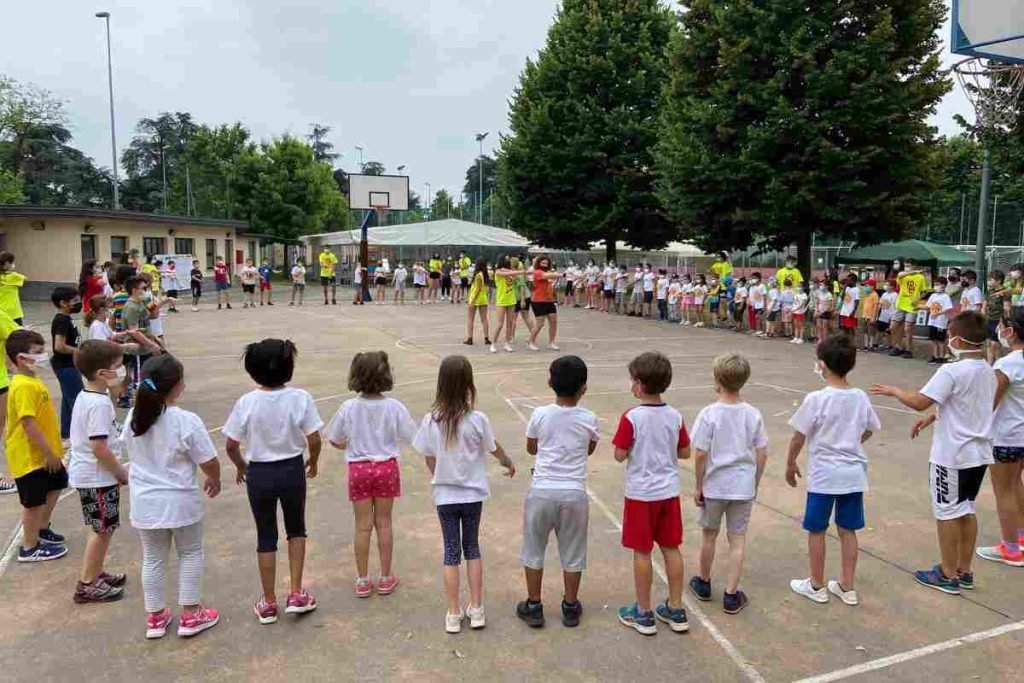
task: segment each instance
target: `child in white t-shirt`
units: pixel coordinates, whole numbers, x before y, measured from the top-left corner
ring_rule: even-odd
[[[694,301],[694,286],[690,274],[683,274],[680,290],[680,301],[681,305],[680,318],[680,325],[686,326],[691,325],[690,314]]]
[[[769,288],[767,296],[766,305],[767,314],[766,317],[766,331],[765,338],[774,338],[776,335],[781,314],[781,293],[776,280],[772,278],[769,283]]]
[[[945,293],[947,278],[939,276],[935,281],[933,293],[929,296],[926,305],[929,315],[928,321],[929,335],[933,350],[933,355],[927,363],[931,364],[940,364],[945,363],[948,355],[947,340],[947,331],[949,316],[953,309],[953,303],[949,295]]]
[[[393,274],[394,298],[395,303],[399,305],[404,305],[407,280],[408,276],[408,271],[400,261]]]
[[[820,279],[817,285],[817,288],[814,294],[814,305],[816,336],[818,340],[824,340],[828,336],[834,311],[834,297],[827,285],[825,279]]]
[[[929,487],[940,544],[941,562],[930,569],[915,572],[914,577],[917,582],[948,594],[958,595],[962,589],[972,589],[974,585],[970,551],[978,540],[974,501],[980,489],[987,467],[993,463],[992,433],[993,408],[997,389],[996,374],[984,359],[987,336],[986,318],[978,312],[966,311],[954,317],[949,327],[949,348],[957,361],[940,367],[932,378],[919,392],[883,385],[872,387],[872,393],[894,397],[909,408],[923,412],[936,405],[936,412],[918,421],[913,427],[912,438],[916,438],[924,428],[936,423],[929,459]]]
[[[642,316],[647,317],[651,316],[653,304],[656,276],[649,264],[645,264],[643,279],[643,290],[644,294]]]
[[[746,606],[748,598],[738,587],[743,565],[746,534],[758,486],[765,468],[768,442],[761,412],[742,400],[740,392],[750,375],[749,361],[737,354],[725,354],[714,359],[712,369],[719,400],[699,413],[692,430],[692,441],[695,457],[696,486],[694,500],[700,511],[698,524],[703,530],[699,572],[689,582],[691,590],[699,600],[711,600],[711,570],[722,520],[725,516],[729,553],[727,580],[723,600],[724,612],[734,615]]]
[[[761,328],[764,318],[764,312],[767,293],[767,289],[761,281],[761,273],[753,273],[748,288],[748,319],[750,331],[757,336],[762,336],[766,333]]]
[[[708,291],[705,274],[697,275],[697,281],[693,288],[693,306],[696,313],[696,322],[693,327],[705,327],[705,301]]]
[[[680,317],[679,312],[679,300],[681,292],[681,286],[678,280],[678,276],[674,274],[670,277],[667,296],[668,322],[678,322]]]
[[[460,633],[463,618],[469,617],[471,629],[486,626],[482,599],[483,573],[478,534],[483,502],[489,495],[486,467],[487,454],[494,455],[512,478],[515,473],[515,466],[495,439],[487,415],[474,409],[476,391],[471,363],[464,356],[449,356],[441,362],[433,410],[423,418],[413,441],[414,448],[423,455],[431,475],[432,496],[441,526],[444,547],[443,574],[447,606],[445,628],[448,633]],[[460,604],[459,567],[464,556],[466,560],[471,599],[464,613]]]
[[[369,597],[375,591],[382,596],[393,593],[399,580],[392,570],[393,541],[392,512],[395,499],[401,496],[400,469],[398,463],[402,443],[410,444],[416,433],[417,426],[406,407],[398,400],[383,395],[393,388],[393,377],[386,351],[357,353],[351,363],[347,388],[358,393],[357,397],[345,401],[325,429],[325,435],[334,447],[344,450],[348,468],[348,496],[353,505],[355,533],[354,551],[357,571],[355,594],[361,598]],[[376,587],[368,574],[369,550],[373,530],[377,532],[380,560],[380,572]]]
[[[615,309],[620,316],[626,312],[626,295],[628,284],[628,277],[627,270],[625,265],[620,265],[615,277]]]
[[[809,305],[809,298],[805,285],[802,283],[795,286],[793,309],[793,337],[790,343],[800,344],[804,344],[805,322]]]
[[[883,285],[883,293],[879,301],[879,311],[877,320],[875,325],[880,337],[886,338],[889,334],[892,318],[897,309],[898,295],[891,283],[887,281]],[[887,349],[891,346],[887,343],[880,348]],[[902,325],[898,323],[897,326]]]
[[[814,370],[827,386],[807,395],[789,423],[795,430],[789,446],[786,474],[787,483],[794,488],[801,473],[796,461],[804,445],[808,444],[807,495],[803,526],[808,533],[810,576],[804,579],[793,579],[790,584],[793,591],[817,603],[827,603],[831,592],[847,605],[859,604],[855,586],[855,572],[858,549],[857,531],[865,526],[863,496],[867,488],[867,456],[862,445],[880,428],[880,421],[866,393],[850,386],[846,378],[855,365],[857,352],[853,339],[841,334],[830,336],[819,343],[816,350],[817,358]],[[824,576],[826,545],[825,535],[833,513],[842,549],[842,572],[840,581],[831,580],[826,584]]]
[[[277,511],[280,504],[287,536],[290,573],[290,587],[284,612],[291,614],[308,613],[317,607],[316,599],[303,587],[302,569],[305,561],[306,539],[305,507],[307,492],[307,478],[316,478],[321,447],[320,429],[323,424],[311,395],[302,389],[287,387],[293,375],[297,351],[291,340],[265,339],[247,346],[242,357],[246,371],[260,387],[238,398],[222,430],[227,439],[226,451],[237,470],[236,482],[245,484],[256,527],[258,564],[262,593],[252,610],[262,625],[277,622],[279,612],[276,597],[276,556],[278,536]],[[248,447],[244,457],[241,451],[243,443]],[[308,448],[308,461],[303,460]]]
[[[985,300],[982,291],[977,285],[977,273],[971,269],[963,272],[962,278],[964,286],[960,294],[959,304],[961,311],[981,311]]]
[[[738,281],[734,294],[734,330],[737,332],[742,332],[746,324],[749,293],[747,281],[745,277],[740,277]]]
[[[295,305],[296,301],[296,295],[298,298],[298,304],[301,306],[303,302],[305,283],[306,285],[306,269],[302,260],[300,259],[295,262],[290,272],[292,284],[292,294],[289,306]],[[360,289],[357,282],[356,290]]]
[[[658,313],[658,319],[664,321],[668,319],[667,297],[667,293],[669,285],[669,280],[665,269],[659,269],[656,285],[656,294]]]

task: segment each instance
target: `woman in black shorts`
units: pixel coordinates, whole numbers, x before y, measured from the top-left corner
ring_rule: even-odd
[[[454,269],[454,264],[453,259],[449,256],[443,262],[441,273],[441,283],[440,288],[441,300],[452,300],[452,273]]]

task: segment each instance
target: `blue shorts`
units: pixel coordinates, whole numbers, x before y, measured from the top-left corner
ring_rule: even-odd
[[[843,494],[828,494],[808,492],[807,496],[803,527],[807,532],[818,533],[827,531],[834,506],[835,508],[835,524],[840,528],[852,531],[862,529],[865,525],[865,518],[863,502],[863,492],[858,492]]]

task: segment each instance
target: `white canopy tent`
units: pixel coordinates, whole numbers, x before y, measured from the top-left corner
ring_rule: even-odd
[[[368,244],[372,247],[432,247],[524,249],[529,248],[529,241],[511,230],[455,219],[442,220],[368,228]],[[301,238],[305,242],[318,248],[323,245],[332,246],[358,245],[361,237],[359,229],[306,236]]]

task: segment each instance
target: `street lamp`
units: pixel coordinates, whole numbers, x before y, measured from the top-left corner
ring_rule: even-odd
[[[425,185],[427,192],[427,209],[430,214],[431,221],[433,219],[432,210],[431,191],[432,187],[430,182],[426,182]]]
[[[115,122],[112,77],[112,64],[110,30],[110,13],[106,11],[96,12],[95,17],[105,20],[107,45],[108,67],[108,81],[111,137],[113,192],[113,206],[115,210],[120,209],[117,152],[115,130]]]
[[[364,147],[360,145],[356,145],[355,148],[359,153],[359,158],[360,170],[363,170],[364,166]]]
[[[476,133],[475,139],[479,144],[478,171],[479,188],[478,203],[478,223],[482,223],[483,180],[482,172],[483,142],[489,133],[489,132]]]
[[[400,174],[406,169],[406,165],[399,165],[397,168],[397,173]]]

